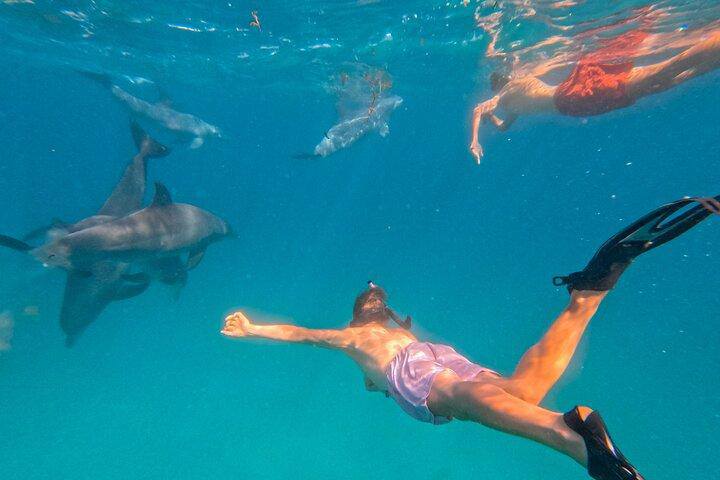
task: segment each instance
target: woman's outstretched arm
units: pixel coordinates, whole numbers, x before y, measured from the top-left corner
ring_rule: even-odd
[[[497,95],[491,99],[477,105],[473,111],[472,128],[472,135],[470,147],[470,150],[476,161],[479,165],[483,154],[483,149],[479,142],[479,130],[481,122],[486,116],[493,116],[498,104],[499,97]]]

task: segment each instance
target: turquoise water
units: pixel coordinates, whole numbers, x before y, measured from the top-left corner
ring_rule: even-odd
[[[484,56],[489,37],[474,18],[502,12],[500,46],[525,61],[551,53],[528,49],[568,25],[607,23],[641,2],[616,2],[552,9],[552,2],[536,2],[536,17],[511,2],[401,2],[313,2],[303,4],[231,2],[45,2],[0,4],[0,42],[5,74],[0,77],[0,222],[2,233],[19,236],[55,218],[77,220],[96,213],[135,151],[128,129],[128,111],[103,88],[76,73],[77,69],[107,73],[139,97],[155,101],[159,86],[177,108],[221,127],[223,134],[195,150],[160,128],[151,132],[174,149],[169,157],[150,161],[149,179],[167,184],[175,200],[200,206],[229,221],[239,237],[212,245],[178,298],[157,282],[137,298],[111,304],[69,350],[57,323],[65,275],[16,252],[0,249],[0,313],[14,325],[10,348],[0,351],[0,476],[10,479],[61,478],[323,478],[512,479],[587,478],[583,470],[552,450],[466,422],[435,427],[414,421],[381,395],[364,392],[361,374],[348,359],[330,350],[227,340],[218,333],[225,314],[242,307],[262,321],[286,321],[317,328],[339,327],[350,320],[353,298],[371,278],[387,289],[395,309],[413,316],[420,337],[452,344],[475,360],[507,374],[565,304],[568,294],[550,283],[551,276],[580,269],[604,239],[656,205],[687,195],[719,194],[720,74],[715,71],[623,110],[585,120],[545,115],[520,119],[509,132],[483,134],[486,156],[478,167],[467,152],[470,112],[475,102],[490,96],[486,78],[497,62]],[[720,392],[717,319],[720,314],[718,220],[713,218],[632,266],[596,316],[570,370],[545,405],[562,412],[581,402],[599,409],[623,450],[648,479],[712,478],[719,468]],[[328,79],[358,62],[388,71],[403,103],[390,117],[387,138],[373,133],[327,158],[297,159],[294,154],[309,152],[338,118]],[[715,2],[662,2],[672,15],[657,28],[669,31],[706,25],[719,17]],[[258,10],[262,31],[248,26],[251,10]]]

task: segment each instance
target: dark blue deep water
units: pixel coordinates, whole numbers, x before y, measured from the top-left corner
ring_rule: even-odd
[[[555,33],[544,18],[519,15],[515,2],[320,2],[224,2],[6,1],[0,4],[0,231],[17,237],[55,218],[77,220],[97,212],[135,151],[128,128],[129,112],[101,86],[76,73],[80,70],[103,72],[139,97],[155,102],[161,89],[175,107],[221,127],[223,135],[194,150],[163,129],[148,127],[158,139],[174,148],[168,157],[149,161],[149,181],[166,183],[176,201],[195,204],[229,221],[238,237],[212,245],[178,298],[158,282],[137,298],[111,304],[69,349],[57,322],[65,275],[15,251],[0,249],[0,314],[5,348],[0,353],[0,479],[324,478],[507,479],[587,478],[577,465],[549,449],[466,422],[437,427],[414,421],[381,395],[366,395],[360,374],[350,360],[332,351],[297,346],[232,341],[218,334],[224,315],[241,307],[262,321],[285,321],[317,328],[337,328],[350,320],[353,298],[371,278],[387,288],[393,307],[413,316],[420,337],[450,343],[475,360],[507,374],[565,304],[568,293],[550,283],[551,276],[580,269],[604,240],[645,211],[682,196],[720,194],[720,72],[710,73],[625,109],[586,119],[541,115],[522,118],[506,133],[483,131],[485,157],[478,167],[467,152],[472,106],[491,95],[486,80],[494,64],[483,56],[489,39],[473,16],[507,8],[501,41],[508,52]],[[714,478],[720,468],[719,320],[720,221],[713,217],[678,240],[641,258],[627,273],[596,315],[570,370],[544,405],[562,412],[581,402],[601,410],[619,444],[649,480]],[[386,69],[403,104],[390,117],[388,137],[372,134],[326,158],[296,159],[294,154],[310,151],[339,118],[327,82],[351,63]],[[611,2],[553,10],[540,0],[537,4],[568,24],[567,10],[601,19],[640,2]],[[704,26],[719,18],[715,2],[695,1],[677,22]],[[262,31],[248,26],[251,10],[258,10]]]

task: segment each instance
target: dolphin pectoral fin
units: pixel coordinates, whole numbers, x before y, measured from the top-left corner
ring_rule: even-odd
[[[201,137],[197,137],[192,140],[192,141],[190,145],[190,149],[196,149],[200,148],[203,144],[205,140]]]
[[[150,277],[148,274],[141,272],[138,273],[130,274],[124,274],[120,277],[122,280],[134,283],[150,283]]]
[[[107,294],[108,283],[97,276],[85,277],[74,271],[67,273],[67,279],[60,314],[60,326],[66,337],[66,346],[71,347],[90,324],[96,320],[111,301]]]
[[[389,134],[389,125],[385,122],[379,127],[378,131],[379,135],[384,138],[385,137]]]
[[[170,194],[168,190],[162,183],[156,182],[155,185],[156,190],[155,195],[152,202],[151,207],[158,207],[168,205],[172,203],[172,199]]]
[[[0,235],[0,246],[2,246],[23,252],[27,252],[33,249],[32,246],[22,241],[15,238],[3,235]]]
[[[150,283],[149,281],[144,283],[128,285],[123,285],[113,294],[112,299],[116,301],[121,300],[132,298],[139,295],[145,291],[149,287]]]
[[[191,270],[198,266],[204,256],[205,252],[205,247],[196,249],[190,251],[186,267],[189,270]]]

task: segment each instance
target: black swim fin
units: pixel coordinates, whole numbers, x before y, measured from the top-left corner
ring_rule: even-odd
[[[0,245],[15,250],[23,252],[27,252],[33,249],[32,246],[22,241],[15,238],[3,235],[0,235]]]
[[[681,235],[705,219],[712,213],[700,199],[686,198],[665,205],[647,214],[606,241],[596,253],[584,269],[566,276],[555,276],[552,283],[557,286],[566,285],[569,291],[576,290],[609,291],[613,288],[624,271],[636,257]],[[667,221],[669,217],[692,203],[702,203]]]
[[[147,158],[157,158],[166,156],[170,153],[170,149],[155,140],[143,130],[139,124],[134,120],[132,120],[130,126],[133,139],[139,154]]]
[[[574,409],[564,414],[563,418],[566,424],[583,438],[587,450],[588,460],[588,472],[593,479],[600,480],[644,480],[643,476],[635,469],[615,445],[607,430],[606,426],[598,412],[593,411],[584,418],[582,417],[580,407],[575,407]]]

